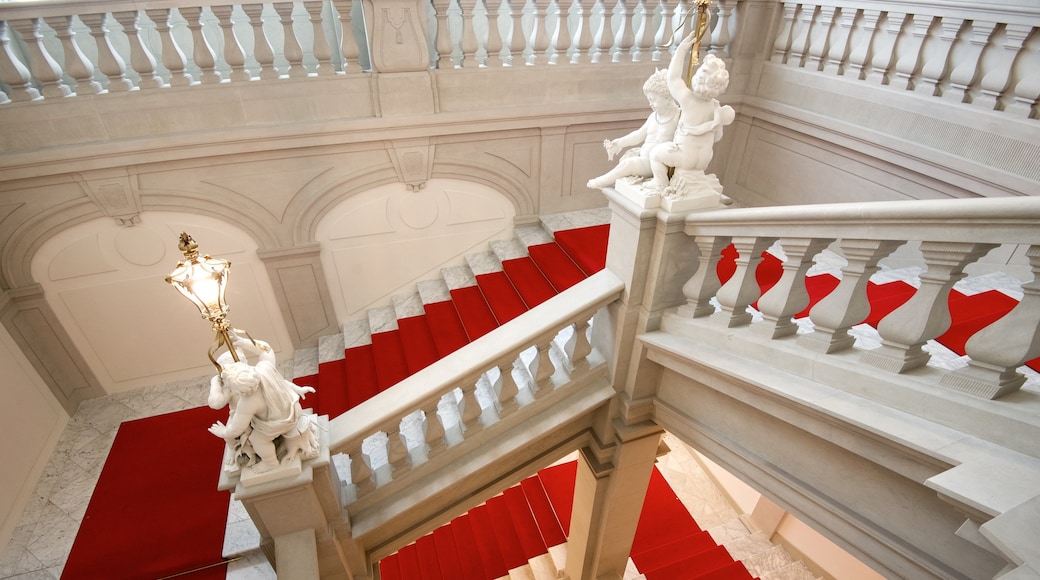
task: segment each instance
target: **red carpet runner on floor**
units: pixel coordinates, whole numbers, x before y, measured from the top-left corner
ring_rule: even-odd
[[[84,516],[62,575],[62,579],[156,579],[195,570],[221,562],[229,493],[216,490],[225,442],[206,431],[214,421],[227,421],[227,411],[201,407],[123,423],[118,431]],[[196,580],[225,578],[225,566],[221,565],[181,577]]]

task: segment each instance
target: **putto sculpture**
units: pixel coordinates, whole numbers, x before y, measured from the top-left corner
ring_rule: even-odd
[[[713,147],[722,137],[723,127],[733,122],[736,114],[732,107],[721,105],[717,99],[728,88],[729,76],[723,60],[708,54],[687,85],[683,77],[685,59],[697,41],[697,33],[690,33],[679,43],[665,72],[669,98],[680,111],[677,125],[668,137],[650,146],[645,142],[639,150],[639,159],[649,161],[649,175],[645,170],[645,165],[623,164],[625,156],[614,170],[587,183],[590,188],[601,189],[613,185],[618,191],[647,205],[649,198],[655,197],[676,210],[730,202],[722,193],[722,186],[714,174],[704,173],[713,156]],[[604,142],[609,156],[613,157],[612,146],[627,144],[647,126],[664,105],[651,103],[655,111],[640,130],[621,138]]]
[[[308,394],[316,391],[311,387],[301,387],[285,379],[277,369],[275,356],[269,344],[263,341],[245,338],[234,332],[231,346],[236,349],[239,360],[235,361],[229,351],[224,353],[217,360],[223,370],[211,379],[208,405],[215,409],[229,407],[229,417],[226,425],[218,421],[209,428],[210,432],[226,441],[229,451],[226,455],[225,471],[232,473],[247,469],[254,475],[272,472],[299,459],[313,459],[320,454],[316,419],[303,411],[299,401]],[[254,365],[248,362],[248,356],[256,356],[257,361]]]

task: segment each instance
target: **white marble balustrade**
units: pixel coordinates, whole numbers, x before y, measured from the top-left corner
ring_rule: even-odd
[[[393,482],[499,422],[507,422],[520,408],[538,405],[553,392],[560,391],[605,361],[589,342],[589,321],[595,312],[619,298],[623,285],[610,271],[602,271],[539,306],[538,311],[527,312],[474,343],[464,347],[396,385],[392,392],[384,392],[334,419],[330,425],[330,451],[340,454],[339,464],[349,475],[348,502],[356,501]]]
[[[0,103],[174,86],[371,72],[370,43],[364,24],[364,10],[377,10],[352,0],[307,0],[291,2],[218,4],[186,1],[163,4],[162,8],[142,9],[130,2],[89,3],[25,2],[0,2]],[[431,67],[440,69],[583,63],[666,61],[670,47],[690,29],[690,3],[685,0],[536,0],[528,3],[515,0],[417,0],[427,13]],[[717,22],[704,47],[725,55],[730,39],[736,0],[716,0]]]
[[[893,5],[888,2],[839,0],[835,2],[783,2],[782,14],[770,61],[781,65],[806,69],[957,103],[966,103],[985,111],[997,111],[1018,118],[1036,118],[1040,84],[1040,5],[1028,2],[999,2],[988,0],[970,3],[914,2]]]
[[[905,245],[915,246],[910,253],[923,268],[917,290],[911,298],[876,324],[882,345],[862,353],[859,363],[901,374],[928,363],[927,342],[942,335],[952,324],[947,300],[956,283],[966,277],[966,270],[992,251],[1002,253],[1000,262],[1017,261],[1022,297],[1014,309],[971,337],[966,344],[968,367],[947,373],[939,384],[991,400],[1019,389],[1026,379],[1017,369],[1040,354],[1040,198],[977,199],[843,204],[742,209],[690,214],[685,227],[699,251],[699,271],[682,288],[688,302],[678,313],[691,318],[709,317],[732,328],[752,324],[748,306],[756,301],[763,320],[753,325],[774,340],[795,333],[792,317],[810,303],[804,284],[815,259],[827,251],[839,254],[846,264],[840,268],[838,286],[809,311],[812,330],[799,335],[797,344],[813,352],[829,354],[851,349],[855,340],[850,331],[870,314],[866,284],[879,269],[879,263]],[[774,247],[784,258],[781,280],[762,296],[754,273],[763,251]],[[715,270],[721,249],[732,243],[739,253],[734,274],[722,284]]]

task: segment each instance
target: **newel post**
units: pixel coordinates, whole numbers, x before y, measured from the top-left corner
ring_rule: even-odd
[[[327,416],[320,416],[318,420],[319,451],[316,458],[299,461],[298,471],[292,470],[285,474],[275,473],[245,476],[222,471],[219,489],[233,491],[235,499],[240,500],[261,535],[261,547],[274,567],[279,578],[313,578],[333,576],[363,580],[371,578],[371,567],[366,560],[365,551],[351,536],[351,526],[343,506],[339,476],[330,459]]]
[[[364,20],[370,42],[370,58],[378,89],[379,107],[382,116],[414,114],[429,114],[435,112],[432,84],[430,72],[431,59],[428,47],[428,32],[426,21],[427,2],[420,0],[363,0]]]

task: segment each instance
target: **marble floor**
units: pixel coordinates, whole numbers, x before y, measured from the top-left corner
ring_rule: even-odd
[[[68,422],[9,543],[0,555],[0,578],[26,580],[59,578],[109,449],[121,422],[205,405],[208,391],[208,376],[196,380],[155,386],[131,392],[86,401]],[[738,534],[746,548],[761,541],[732,522],[739,522],[704,473],[693,473],[694,466],[681,444],[673,446],[673,452],[662,459],[662,470],[688,503],[694,515],[706,529],[719,526],[717,540],[723,543],[740,539],[726,534]],[[228,578],[254,579],[275,578],[274,573],[258,549],[258,534],[239,503],[231,501],[224,553],[237,559],[229,565]],[[1020,283],[1006,276],[996,274],[967,279],[956,286],[967,293],[993,288],[1000,289],[1017,298],[1021,297]],[[929,364],[943,368],[957,368],[967,363],[964,359],[934,343],[928,348],[934,357]],[[870,348],[879,342],[875,331],[862,325],[854,329],[858,348]],[[913,283],[920,272],[912,269],[883,270],[877,274],[878,280],[903,279]],[[1040,374],[1026,370],[1028,380],[1023,388],[1040,392]],[[839,264],[823,260],[820,270],[834,269]],[[770,546],[758,546],[766,551],[776,551]],[[639,578],[638,572],[630,570],[630,577]],[[789,576],[790,580],[801,580],[801,576]]]

